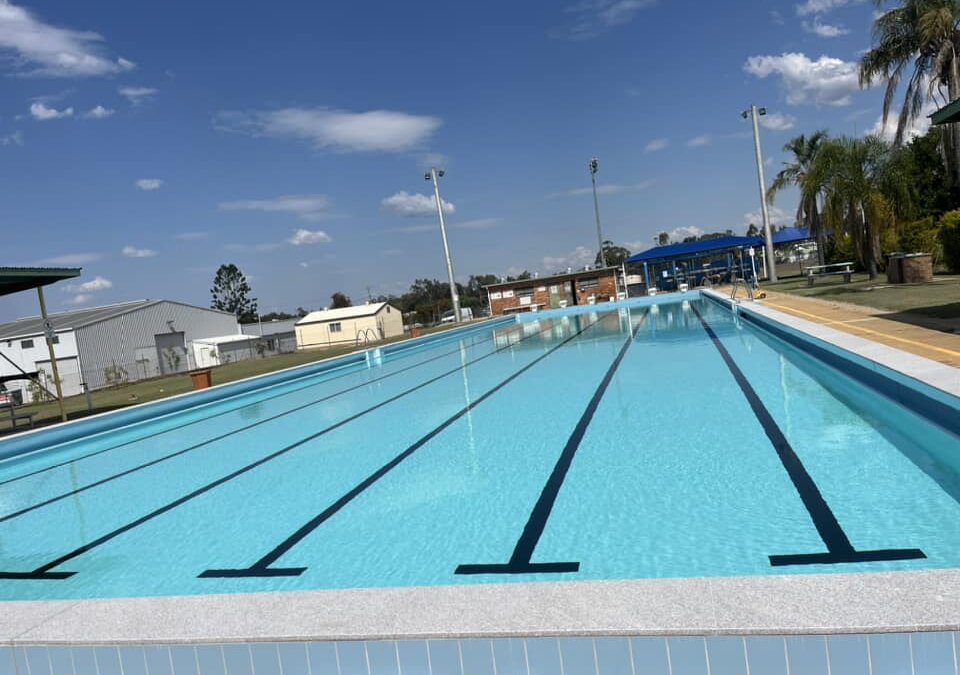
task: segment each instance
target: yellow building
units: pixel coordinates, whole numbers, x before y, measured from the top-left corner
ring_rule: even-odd
[[[297,349],[351,345],[379,340],[400,335],[404,332],[402,318],[399,310],[385,302],[381,302],[343,308],[312,312],[295,323]]]

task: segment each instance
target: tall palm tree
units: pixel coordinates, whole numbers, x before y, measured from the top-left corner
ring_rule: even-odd
[[[894,144],[902,145],[907,128],[920,114],[923,102],[936,99],[939,92],[941,104],[960,98],[960,4],[954,0],[901,0],[900,5],[881,14],[873,23],[874,46],[861,57],[859,76],[861,86],[868,86],[877,81],[885,82],[882,119],[885,126],[898,88],[905,76],[907,84],[898,120]],[[960,185],[960,132],[957,125],[951,125],[944,135],[944,155],[948,170],[955,185]],[[886,0],[874,0],[879,8]]]
[[[819,189],[803,191],[803,187],[820,148],[824,141],[829,138],[826,130],[819,130],[808,136],[802,134],[792,139],[783,147],[783,151],[793,153],[794,162],[784,162],[784,168],[778,172],[766,194],[767,202],[772,204],[777,193],[793,185],[802,191],[796,214],[796,225],[807,229],[809,233],[817,242],[819,264],[824,265],[825,238],[819,206]]]
[[[880,236],[883,228],[895,226],[897,217],[910,211],[911,197],[909,178],[903,167],[904,154],[895,151],[890,144],[875,136],[863,138],[844,137],[823,142],[801,191],[802,198],[808,198],[813,190],[822,191],[824,198],[823,217],[826,225],[835,231],[848,233],[852,238],[857,259],[867,270],[871,279],[876,278],[881,255]]]

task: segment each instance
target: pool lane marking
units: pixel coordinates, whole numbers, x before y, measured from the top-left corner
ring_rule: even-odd
[[[145,435],[129,441],[68,460],[24,474],[1,481],[0,486],[21,480],[58,468],[94,457],[104,453],[144,441],[173,431],[177,431],[193,425],[209,421],[221,413],[215,413],[179,426]],[[272,400],[292,394],[362,372],[357,370],[352,370],[320,381],[307,384],[273,396]],[[459,348],[431,358],[390,374],[365,382],[371,384],[413,368],[453,354],[459,353]],[[271,387],[280,387],[298,380],[307,379],[312,379],[328,371],[321,372],[294,378],[288,382],[271,385]],[[231,413],[262,404],[262,399],[232,409],[226,412]],[[472,348],[494,338],[488,336],[470,343],[467,348]],[[406,358],[414,354],[399,354],[396,359]],[[236,396],[247,396],[255,392],[246,392]],[[361,364],[358,362],[354,364],[346,364],[342,367]],[[206,442],[213,442],[220,439],[219,437]],[[338,392],[333,395],[338,395],[348,390]],[[242,431],[247,428],[241,428],[236,431]],[[215,402],[208,405],[216,405]]]
[[[828,564],[921,559],[927,556],[919,549],[890,549],[859,551],[854,548],[835,515],[797,454],[748,380],[713,329],[693,305],[693,310],[748,402],[754,414],[777,453],[821,539],[828,549],[826,553],[775,555],[768,556],[772,566],[781,566],[815,564]]]
[[[218,578],[300,576],[308,567],[274,568],[270,566],[321,525],[406,459],[481,403],[555,352],[614,313],[610,312],[586,326],[581,328],[471,402],[397,455],[366,478],[249,567],[242,568],[208,569],[200,574],[199,578]]]
[[[145,523],[225,483],[330,432],[427,386],[443,378],[460,371],[471,365],[505,350],[511,349],[521,342],[553,330],[553,322],[550,326],[530,335],[521,337],[518,341],[466,362],[455,368],[428,380],[346,418],[313,434],[200,487],[187,494],[79,547],[64,555],[29,572],[16,572],[0,571],[0,579],[25,580],[56,580],[70,578],[76,572],[56,572],[51,570],[58,566],[111,540],[120,535]]]
[[[0,517],[0,523],[7,521],[88,490],[193,451],[231,436],[321,403],[343,394],[351,392],[442,358],[461,353],[459,349],[442,354],[382,376],[320,398],[242,427],[237,428],[225,433],[122,471],[56,496],[23,508]],[[316,383],[281,395],[282,396],[316,385]],[[108,449],[115,449],[128,444],[122,444]],[[201,421],[209,421],[209,417]]]
[[[532,510],[508,562],[500,563],[460,564],[454,572],[459,575],[549,573],[573,573],[579,571],[580,562],[555,562],[533,563],[531,559],[545,528],[561,488],[579,447],[607,389],[649,313],[645,312],[632,330],[598,386],[568,439]]]

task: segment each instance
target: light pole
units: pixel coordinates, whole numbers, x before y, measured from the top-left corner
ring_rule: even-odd
[[[769,279],[772,283],[777,281],[773,243],[766,198],[766,191],[762,157],[759,134],[759,115],[766,115],[766,108],[751,105],[750,109],[742,112],[741,116],[745,119],[752,118],[753,131],[760,196],[765,245]]]
[[[439,188],[438,178],[444,176],[444,171],[436,168],[431,168],[429,172],[425,174],[425,179],[429,181],[432,180],[445,258],[447,270],[455,323],[461,323],[460,304],[448,244],[442,205]]]
[[[601,229],[598,200],[596,175],[598,171],[599,161],[595,156],[589,163],[589,168],[592,182],[596,224],[598,240],[598,255],[602,268],[607,266],[605,254],[603,247],[603,239]]]

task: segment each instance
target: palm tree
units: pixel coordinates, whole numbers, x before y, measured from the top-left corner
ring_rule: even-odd
[[[946,88],[947,98],[941,102],[948,102],[960,97],[960,63],[957,58],[960,47],[960,4],[952,0],[902,0],[900,5],[881,14],[874,22],[874,46],[861,57],[859,76],[861,86],[868,86],[877,81],[886,82],[882,119],[885,127],[897,89],[906,75],[907,86],[898,119],[894,143],[898,146],[902,145],[907,127],[920,115],[923,102],[936,99],[936,94]],[[955,185],[960,185],[960,129],[952,124],[944,137],[944,155],[949,173]],[[875,0],[877,7],[884,5],[884,0]]]
[[[782,149],[793,154],[794,159],[792,163],[784,163],[784,168],[778,172],[766,194],[767,202],[772,204],[777,193],[791,186],[801,189],[801,195],[796,214],[796,225],[807,229],[809,233],[817,242],[819,264],[824,264],[825,240],[818,200],[820,192],[819,188],[804,191],[803,187],[807,181],[809,172],[824,141],[828,139],[828,133],[824,130],[819,130],[808,136],[802,134],[792,139]]]
[[[808,173],[808,177],[801,189],[801,200],[823,192],[823,217],[825,224],[836,232],[845,232],[851,236],[858,262],[867,269],[870,279],[876,278],[881,255],[880,236],[884,227],[894,227],[898,216],[910,212],[911,192],[908,176],[903,167],[904,155],[878,137],[871,136],[864,138],[843,138],[829,140],[823,143]]]

